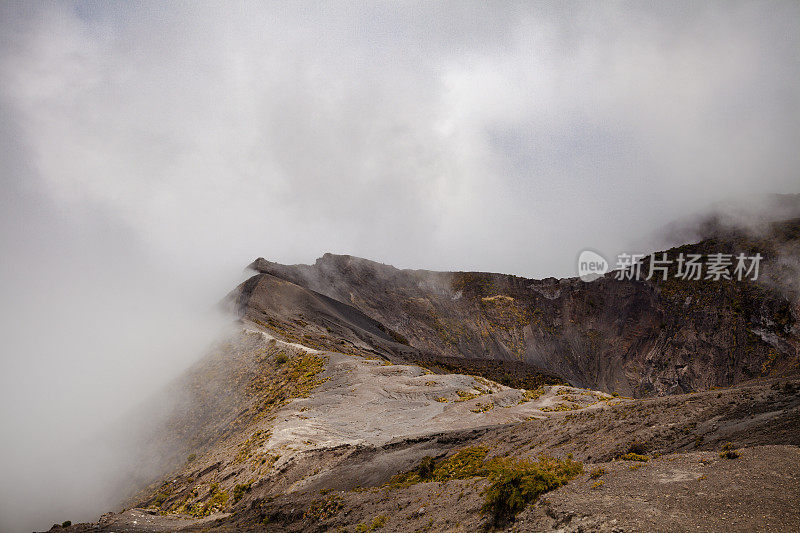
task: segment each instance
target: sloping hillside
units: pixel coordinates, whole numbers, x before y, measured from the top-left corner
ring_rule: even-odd
[[[105,515],[98,523],[65,527],[67,531],[469,531],[503,529],[522,531],[654,531],[669,522],[669,531],[781,529],[800,527],[798,459],[800,432],[797,301],[790,255],[798,244],[798,220],[775,226],[769,240],[729,233],[676,249],[670,253],[763,252],[763,277],[758,281],[617,280],[610,274],[588,283],[577,279],[533,280],[501,274],[401,270],[362,259],[327,254],[313,265],[283,266],[260,259],[251,266],[258,271],[224,300],[238,316],[235,331],[143,411],[155,419],[148,433],[137,436],[142,468],[127,481],[140,489],[126,504],[127,511]]]
[[[282,317],[294,317],[295,321],[286,331],[296,337],[298,319],[318,334],[313,340],[326,346],[342,341],[382,355],[414,359],[415,353],[451,357],[522,361],[538,371],[561,376],[571,384],[639,397],[687,392],[735,384],[758,376],[777,375],[800,368],[796,319],[800,310],[793,278],[798,272],[784,260],[786,251],[800,244],[800,219],[774,225],[769,238],[756,238],[732,231],[697,243],[668,250],[668,254],[762,253],[760,280],[676,280],[674,264],[667,279],[619,280],[611,273],[589,284],[576,278],[533,280],[510,275],[473,272],[435,272],[400,269],[356,257],[327,254],[311,265],[281,265],[258,258],[250,267],[260,273],[243,284],[234,295],[242,315],[255,320],[279,322]],[[280,306],[275,305],[277,279],[307,290],[331,309],[327,312],[298,303],[287,312],[284,297]],[[346,311],[344,316],[333,311],[334,305]]]

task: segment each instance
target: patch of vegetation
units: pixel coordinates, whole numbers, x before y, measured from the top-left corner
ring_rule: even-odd
[[[251,457],[254,450],[263,444],[269,439],[271,432],[266,430],[259,430],[255,432],[247,439],[240,444],[237,454],[234,459],[234,464],[242,462]]]
[[[245,484],[238,484],[234,486],[233,493],[233,498],[234,504],[241,500],[245,493],[251,491],[252,481]]]
[[[605,485],[605,481],[603,480],[599,480],[592,484],[591,489],[598,489]]]
[[[489,473],[484,464],[484,460],[488,452],[488,448],[480,446],[466,447],[450,457],[436,463],[432,457],[424,457],[419,466],[411,471],[395,475],[389,483],[390,487],[404,487],[421,482],[440,481],[447,481],[453,479],[466,479],[479,476],[485,476]]]
[[[321,357],[311,353],[307,353],[301,356],[295,357],[291,362],[291,371],[289,376],[290,382],[295,382],[295,393],[297,397],[307,397],[313,389],[329,378],[320,379],[316,376],[324,371],[327,361],[327,357]]]
[[[440,397],[436,398],[436,401],[442,403],[447,403],[449,400],[447,398],[443,397]]]
[[[647,446],[644,442],[638,441],[632,441],[628,446],[628,452],[633,454],[644,455],[647,453]]]
[[[226,505],[228,501],[229,497],[227,491],[219,490],[218,484],[213,484],[211,493],[212,497],[206,505],[207,509],[210,513],[222,510]]]
[[[315,388],[329,379],[318,377],[324,371],[328,358],[317,354],[304,352],[289,358],[284,352],[278,352],[275,356],[276,362],[269,371],[260,372],[250,385],[251,392],[261,399],[258,407],[260,416],[264,416],[295,398],[307,397]],[[281,355],[287,358],[285,362],[279,363]]]
[[[478,375],[473,375],[475,381],[486,387],[485,393],[492,394],[496,385],[487,379],[483,377]],[[480,388],[476,387],[477,390],[481,390]]]
[[[193,462],[196,458],[197,457],[195,453],[188,454],[186,462],[189,463]]]
[[[485,404],[481,403],[477,403],[475,407],[469,410],[474,413],[479,413],[486,412],[494,408],[494,403],[490,402]]]
[[[180,501],[173,504],[166,512],[162,511],[161,514],[163,515],[167,514],[190,513],[189,494]],[[190,494],[190,496],[195,497],[197,493],[193,490]]]
[[[581,408],[580,404],[570,403],[559,403],[554,406],[546,406],[541,408],[541,411],[548,412],[553,412],[568,411],[577,410]]]
[[[434,471],[436,464],[434,458],[429,456],[427,456],[422,459],[416,470],[416,471],[420,479],[427,479],[431,477]]]
[[[275,360],[276,364],[281,365],[285,363],[289,360],[288,356],[283,352],[278,352],[275,356]]]
[[[498,460],[490,476],[492,484],[483,491],[485,498],[481,511],[485,514],[491,515],[495,524],[502,524],[514,519],[518,513],[542,494],[560,487],[583,471],[583,465],[570,459],[561,460],[552,458],[541,457],[536,461],[507,458]]]
[[[261,458],[257,463],[263,466],[272,467],[277,461],[280,457],[279,455],[268,454]]]
[[[531,390],[529,389],[524,391],[521,399],[519,403],[524,403],[530,401],[534,401],[541,397],[546,392],[543,386],[540,386],[535,389]]]
[[[164,482],[161,486],[160,490],[156,494],[154,498],[150,504],[154,507],[161,507],[166,500],[172,495],[172,490],[170,487],[168,482]]]
[[[495,302],[500,301],[505,302],[512,303],[516,300],[511,296],[498,294],[493,296],[487,297],[483,297],[482,300],[484,302]]]
[[[72,524],[73,523],[69,520],[65,520],[67,521],[62,522],[61,527],[66,528],[66,527],[70,527]]]
[[[607,473],[605,469],[601,467],[600,467],[593,469],[590,473],[590,478],[593,479],[597,479],[601,477]]]
[[[337,514],[344,506],[343,501],[338,496],[334,495],[324,499],[317,500],[311,503],[309,507],[304,514],[303,518],[320,521],[331,518]]]
[[[211,514],[224,510],[227,505],[229,498],[228,492],[219,489],[219,483],[213,483],[210,487],[208,501],[204,504],[198,502],[191,505],[186,511],[193,516],[200,518],[208,516]]]
[[[723,446],[721,451],[719,455],[720,458],[731,459],[737,459],[740,455],[731,442],[726,442]]]
[[[648,456],[630,452],[620,456],[619,459],[627,461],[647,462],[650,458]]]
[[[364,523],[358,524],[356,531],[360,533],[364,533],[374,531],[383,528],[388,520],[388,517],[385,515],[379,515],[373,519],[372,523],[368,525]]]
[[[456,393],[460,397],[454,401],[461,402],[470,400],[478,397],[482,394],[476,393],[472,393],[468,391],[462,390],[457,390]]]
[[[487,477],[492,481],[483,493],[485,497],[482,513],[491,515],[496,524],[512,520],[529,503],[533,501],[541,494],[559,487],[583,472],[583,465],[569,458],[563,460],[542,456],[534,461],[522,458],[500,457],[487,458],[488,448],[480,446],[463,448],[455,454],[437,462],[431,457],[424,458],[418,467],[410,471],[394,476],[386,487],[405,487],[416,483],[433,481],[444,482],[455,479],[466,479],[476,477]]]

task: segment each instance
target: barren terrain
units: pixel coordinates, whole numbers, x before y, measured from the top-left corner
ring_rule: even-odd
[[[281,265],[260,259],[250,265],[255,272],[222,302],[236,317],[236,330],[159,397],[153,399],[140,415],[155,422],[139,437],[140,469],[130,475],[131,495],[120,512],[104,515],[98,523],[55,528],[74,531],[576,531],[794,531],[800,529],[800,361],[797,294],[781,253],[798,242],[800,220],[775,225],[771,239],[756,241],[744,234],[723,234],[676,250],[700,252],[757,247],[765,252],[765,278],[758,282],[690,282],[617,280],[611,274],[590,283],[574,279],[533,280],[500,274],[401,270],[358,258],[326,254],[313,265]]]

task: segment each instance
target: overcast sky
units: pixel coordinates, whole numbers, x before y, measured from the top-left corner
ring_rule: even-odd
[[[2,364],[4,459],[24,448],[32,465],[49,451],[43,437],[52,431],[69,438],[117,414],[179,371],[211,336],[197,310],[210,307],[241,279],[241,268],[259,255],[282,262],[311,262],[325,251],[354,254],[403,267],[499,271],[536,277],[574,275],[575,258],[584,247],[615,253],[675,220],[725,198],[800,191],[800,6],[797,2],[485,3],[452,2],[276,3],[3,2],[0,8],[0,262]]]

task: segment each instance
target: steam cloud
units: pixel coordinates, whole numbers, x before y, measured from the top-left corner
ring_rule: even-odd
[[[665,3],[661,5],[590,3],[419,3],[307,4],[291,7],[259,4],[6,2],[0,8],[0,151],[3,191],[0,201],[2,320],[0,530],[42,528],[60,520],[91,518],[111,505],[99,498],[120,454],[93,462],[84,442],[184,369],[217,332],[221,321],[203,313],[237,283],[242,267],[259,255],[281,262],[308,262],[325,251],[354,254],[403,267],[510,272],[534,277],[574,275],[576,253],[589,246],[610,257],[644,235],[720,199],[798,191],[800,111],[800,5],[794,2]],[[81,468],[65,468],[64,456]]]

